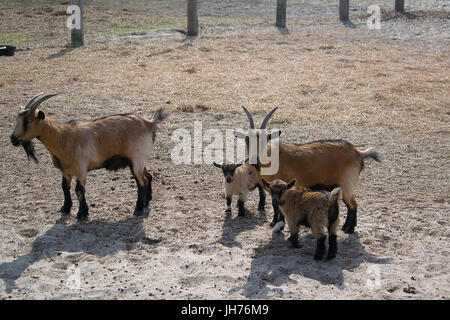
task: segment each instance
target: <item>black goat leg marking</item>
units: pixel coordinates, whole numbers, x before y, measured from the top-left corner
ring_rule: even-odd
[[[294,248],[299,248],[299,244],[298,233],[294,233],[296,234],[291,234],[288,240],[289,240]]]
[[[224,211],[227,213],[230,213],[231,211],[232,198],[231,196],[227,196],[226,199],[226,204],[227,206]]]
[[[66,178],[64,177],[63,177],[61,186],[62,186],[63,191],[64,195],[64,203],[60,210],[61,213],[65,214],[69,214],[71,210],[72,204],[71,196],[70,191],[70,186]]]
[[[357,209],[356,207],[352,209],[348,207],[346,208],[348,208],[346,221],[345,222],[342,228],[342,229],[346,234],[350,234],[354,233],[354,229],[357,223]]]
[[[245,212],[244,202],[240,200],[238,200],[238,216],[242,216],[241,217],[246,215]]]
[[[322,238],[317,239],[317,245],[316,250],[314,256],[314,260],[321,260],[325,252],[325,244],[326,236],[320,237]]]
[[[284,230],[285,224],[285,218],[280,209],[278,209],[278,220],[281,222],[283,222],[283,224],[280,228],[281,231]]]
[[[86,220],[88,215],[88,208],[85,197],[85,189],[77,179],[77,181],[75,191],[77,195],[79,202],[79,209],[77,215],[77,219],[80,220]]]
[[[337,253],[337,235],[329,235],[329,244],[327,260],[329,260],[335,258]]]
[[[146,192],[145,207],[148,207],[149,205],[149,203],[152,199],[152,176],[150,173],[146,172],[144,172],[145,175],[147,179],[146,188]]]
[[[138,187],[138,197],[135,208],[134,215],[139,216],[140,216],[143,214],[143,210],[147,191],[145,186],[142,186],[137,183]]]
[[[265,210],[265,205],[266,197],[265,192],[263,187],[258,184],[259,198],[258,210],[262,211]]]
[[[270,224],[271,227],[274,227],[278,221],[279,215],[279,207],[277,202],[276,204],[273,200],[272,202],[272,205],[274,213],[273,219],[271,223]]]

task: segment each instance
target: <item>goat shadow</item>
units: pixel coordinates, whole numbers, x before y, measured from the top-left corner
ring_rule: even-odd
[[[296,249],[292,248],[289,241],[285,238],[283,233],[277,233],[273,232],[271,241],[255,249],[254,255],[251,265],[247,281],[244,285],[231,289],[230,294],[240,290],[244,296],[251,299],[265,299],[277,297],[279,298],[283,297],[283,291],[282,286],[290,282],[296,284],[299,282],[291,278],[291,275],[298,275],[318,281],[322,284],[329,285],[333,285],[341,291],[346,287],[343,276],[343,270],[351,270],[358,267],[362,263],[367,262],[379,264],[386,264],[391,262],[393,258],[378,258],[367,252],[361,243],[357,232],[338,242],[338,253],[337,257],[329,261],[324,260],[320,261],[313,260],[316,242],[312,234],[308,234],[300,239],[300,248]]]
[[[120,251],[127,251],[133,249],[137,242],[147,243],[155,243],[161,241],[161,239],[148,239],[145,235],[145,231],[142,225],[142,222],[145,216],[138,217],[134,216],[124,220],[116,222],[108,222],[97,220],[67,225],[64,223],[70,218],[67,216],[62,216],[55,224],[52,228],[34,240],[31,251],[27,254],[22,255],[10,262],[5,262],[0,264],[0,278],[4,281],[7,293],[11,293],[16,287],[15,281],[22,275],[25,270],[35,263],[43,259],[51,259],[59,255],[64,252],[84,253],[101,257],[113,254]]]
[[[242,248],[242,244],[235,240],[237,236],[244,231],[253,229],[260,225],[267,224],[267,218],[265,210],[258,210],[256,215],[251,211],[246,208],[246,216],[242,217],[237,216],[237,210],[232,209],[232,213],[226,213],[225,219],[222,228],[222,234],[221,239],[217,242],[229,248],[234,247]]]

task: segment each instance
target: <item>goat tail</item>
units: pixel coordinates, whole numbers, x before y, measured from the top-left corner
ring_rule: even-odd
[[[164,119],[168,117],[168,113],[163,110],[163,108],[158,108],[160,109],[156,110],[153,116],[152,120],[154,124],[157,124],[164,120]]]
[[[360,151],[360,157],[361,161],[362,161],[367,158],[371,158],[378,162],[381,162],[381,155],[373,148],[369,148],[363,151]]]
[[[331,191],[329,199],[330,204],[336,204],[338,202],[341,192],[341,188],[337,187]]]

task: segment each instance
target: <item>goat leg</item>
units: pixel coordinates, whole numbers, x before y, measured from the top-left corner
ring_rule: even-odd
[[[64,196],[64,203],[60,210],[61,213],[64,214],[69,214],[71,210],[72,205],[72,201],[70,191],[70,183],[63,175],[62,183],[61,185],[63,190]]]
[[[321,260],[325,252],[325,244],[326,236],[324,236],[322,237],[317,239],[317,245],[316,250],[314,256],[314,260]]]
[[[227,196],[226,199],[226,205],[227,205],[224,211],[227,213],[230,213],[231,211],[232,198],[231,196]]]
[[[350,234],[354,233],[354,229],[357,223],[357,208],[351,208],[347,206],[348,210],[347,213],[347,217],[342,229],[346,234]]]
[[[265,205],[266,197],[265,192],[263,187],[258,184],[259,198],[258,210],[260,211],[264,211],[265,209]]]
[[[241,217],[246,215],[245,212],[244,202],[242,200],[238,200],[238,216],[242,216]]]
[[[88,206],[86,202],[85,195],[85,189],[83,185],[81,184],[79,180],[77,180],[75,191],[77,195],[79,202],[79,209],[77,214],[77,218],[79,221],[83,220],[87,220],[88,212]]]
[[[337,253],[337,235],[329,235],[329,247],[328,251],[327,260],[329,260],[335,258]]]

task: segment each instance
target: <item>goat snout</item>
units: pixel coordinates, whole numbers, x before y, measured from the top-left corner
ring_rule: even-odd
[[[231,183],[232,182],[232,178],[230,177],[226,177],[226,181],[227,183]]]
[[[11,135],[10,138],[11,142],[13,146],[19,146],[20,142],[20,141],[15,135]]]

